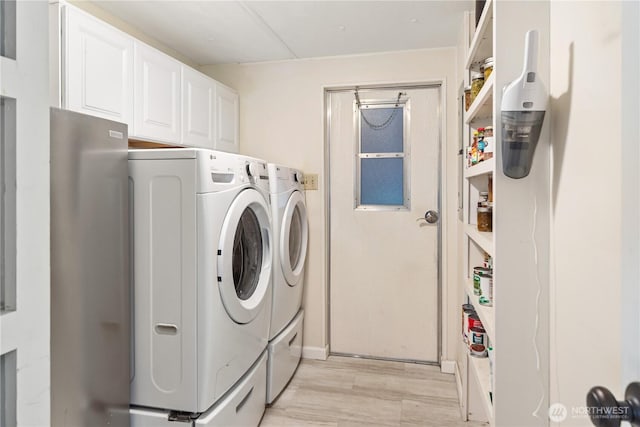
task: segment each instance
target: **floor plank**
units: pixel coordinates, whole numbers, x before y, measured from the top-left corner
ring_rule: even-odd
[[[346,427],[401,426],[475,427],[486,426],[486,423],[466,422],[461,420],[454,376],[440,373],[439,368],[434,366],[343,357],[331,356],[327,361],[303,360],[287,388],[266,411],[260,427],[290,426],[295,427]]]

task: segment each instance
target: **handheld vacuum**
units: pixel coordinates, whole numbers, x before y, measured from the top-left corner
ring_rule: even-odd
[[[538,31],[531,30],[526,33],[525,40],[524,66],[521,75],[504,89],[501,105],[502,143],[502,166],[504,174],[511,178],[518,179],[526,177],[530,171],[535,151],[542,127],[548,100],[547,92],[537,73],[538,39]]]

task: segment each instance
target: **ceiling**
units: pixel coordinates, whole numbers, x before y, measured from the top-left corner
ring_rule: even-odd
[[[197,1],[178,0],[166,1],[142,1],[138,0],[116,1],[92,0],[96,5],[185,56],[199,65],[254,62],[355,54],[451,46],[455,46],[463,11],[473,9],[473,0],[426,1],[368,1],[303,0],[295,1],[243,1],[219,0]]]

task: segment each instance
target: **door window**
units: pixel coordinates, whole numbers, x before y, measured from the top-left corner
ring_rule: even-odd
[[[356,170],[356,209],[365,209],[381,210],[389,209],[407,209],[409,205],[407,171],[408,146],[405,133],[407,114],[406,101],[400,101],[400,94],[397,101],[363,102],[356,104],[357,147],[358,151]]]
[[[247,300],[253,295],[259,282],[263,255],[263,244],[259,221],[255,214],[251,208],[245,208],[237,227],[234,239],[232,264],[233,272],[233,278],[237,296],[242,300]]]
[[[300,261],[302,249],[302,219],[299,207],[296,204],[292,217],[289,233],[289,258],[292,271],[296,269]]]

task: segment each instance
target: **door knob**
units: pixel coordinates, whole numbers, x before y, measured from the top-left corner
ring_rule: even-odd
[[[428,223],[432,224],[437,222],[439,220],[439,216],[437,212],[433,210],[430,210],[425,213],[424,217],[421,217],[417,219],[417,221],[424,220]]]
[[[613,393],[605,387],[599,386],[594,387],[588,392],[586,400],[590,418],[592,423],[597,427],[619,427],[622,421],[628,421],[632,427],[640,427],[640,382],[632,382],[626,388],[624,401],[617,401]]]

